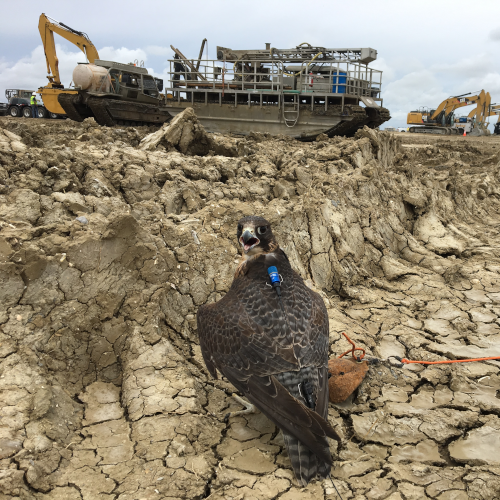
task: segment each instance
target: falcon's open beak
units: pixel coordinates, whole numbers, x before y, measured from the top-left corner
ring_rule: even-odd
[[[254,228],[247,227],[243,229],[242,235],[240,238],[240,242],[242,246],[245,253],[247,253],[253,248],[261,242],[254,234]]]

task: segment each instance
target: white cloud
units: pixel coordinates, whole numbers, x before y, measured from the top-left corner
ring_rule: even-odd
[[[473,57],[465,58],[460,58],[459,60],[451,62],[452,63],[446,62],[432,65],[431,70],[437,73],[440,73],[448,77],[452,76],[456,78],[465,78],[470,77],[473,75],[481,75],[488,72],[495,64],[493,58],[490,54],[482,53]],[[462,83],[459,79],[457,83],[461,84]]]
[[[500,41],[500,27],[496,28],[489,33],[489,39],[490,39],[494,41]]]
[[[99,54],[99,57],[103,60],[118,62],[126,64],[138,62],[140,64],[143,60],[144,64],[147,60],[147,53],[142,49],[130,49],[123,47],[116,49],[113,47],[105,47],[98,50]]]
[[[145,52],[150,55],[155,56],[164,56],[173,57],[173,53],[172,49],[168,46],[169,47],[163,46],[151,45],[146,47]]]
[[[41,44],[31,52],[30,56],[24,57],[14,63],[9,63],[6,61],[0,61],[0,87],[1,97],[3,101],[5,88],[37,89],[47,84],[47,70],[45,56]],[[62,83],[68,86],[71,80],[73,70],[78,62],[85,62],[85,55],[81,52],[71,52],[58,45],[56,47],[59,63],[59,69]]]
[[[391,104],[395,109],[404,107],[409,112],[409,107],[431,106],[447,97],[446,93],[443,89],[442,85],[433,73],[428,70],[418,72],[414,72],[404,75],[403,77],[388,84],[383,89],[384,100],[392,111]]]
[[[499,101],[500,99],[500,72],[490,72],[483,74],[477,74],[464,81],[464,89],[474,91],[479,91],[483,89],[491,94],[493,99]]]
[[[385,58],[378,58],[375,62],[370,65],[374,67],[372,68],[379,70],[383,72],[383,81],[382,79],[383,84],[394,80],[396,76],[396,72],[392,65],[387,62]]]

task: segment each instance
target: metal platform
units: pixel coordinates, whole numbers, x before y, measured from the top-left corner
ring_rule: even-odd
[[[364,125],[376,127],[391,117],[384,107],[381,95],[382,72],[367,66],[377,57],[375,49],[330,49],[303,44],[293,49],[274,49],[268,45],[265,50],[234,50],[218,46],[216,60],[187,59],[178,49],[173,48],[177,58],[170,60],[170,78],[165,89],[167,108],[173,116],[187,107],[194,107],[197,115],[207,130],[214,132],[230,132],[245,135],[253,131],[287,135],[303,139],[312,139],[322,132],[335,136],[337,130],[348,136]]]

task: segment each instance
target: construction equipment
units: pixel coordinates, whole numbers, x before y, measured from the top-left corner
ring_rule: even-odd
[[[81,121],[88,117],[94,117],[98,124],[107,126],[120,125],[160,125],[170,120],[172,116],[162,102],[160,92],[163,82],[148,74],[147,70],[134,64],[123,64],[110,61],[95,60],[93,64],[78,64],[73,73],[73,81],[77,93],[61,93],[57,99],[68,116],[75,121]]]
[[[71,89],[65,89],[61,82],[54,38],[54,32],[72,43],[82,50],[89,62],[93,63],[99,56],[96,48],[85,33],[75,30],[64,24],[51,19],[42,13],[39,19],[39,30],[43,45],[46,59],[48,78],[49,82],[47,86],[39,88],[38,92],[41,96],[49,111],[53,113],[66,114],[64,110],[59,103],[58,98],[61,93],[70,94],[76,94],[77,92]]]
[[[489,103],[489,94],[487,94],[485,99],[465,117],[455,118],[455,123],[460,123],[459,127],[469,127],[465,129],[467,133],[475,136],[490,135],[488,128],[487,118],[491,116],[498,116],[497,122],[494,125],[494,134],[500,134],[500,105]]]
[[[161,103],[160,93],[164,82],[148,74],[147,70],[136,63],[125,64],[100,60],[97,50],[85,33],[77,31],[42,14],[39,23],[39,28],[46,56],[49,84],[39,89],[47,108],[53,113],[65,113],[69,118],[80,122],[89,117],[93,117],[101,125],[112,126],[117,124],[125,125],[161,124],[173,118]],[[73,72],[73,88],[66,88],[61,84],[53,33],[57,33],[80,48],[87,58],[89,62],[79,64]]]
[[[32,113],[30,99],[34,91],[33,90],[17,89],[5,89],[5,95],[8,102],[6,110],[6,114],[7,114],[13,117],[19,117],[23,116],[27,118],[32,118]],[[42,101],[37,104],[38,118],[58,118],[59,115],[49,112]]]
[[[498,117],[497,121],[494,125],[494,129],[493,134],[498,135],[500,135],[500,105],[495,104],[490,106],[490,112],[488,116],[492,116],[497,115]]]
[[[382,72],[367,66],[377,58],[377,51],[371,48],[337,49],[317,47],[304,43],[292,49],[277,49],[268,44],[261,50],[236,50],[218,46],[216,60],[201,60],[202,49],[198,59],[188,59],[179,49],[172,47],[176,57],[170,61],[170,78],[166,90],[166,107],[172,115],[178,114],[188,107],[193,107],[200,121],[208,131],[246,135],[252,132],[282,134],[304,140],[314,140],[319,134],[336,135],[351,135],[365,125],[375,128],[390,119],[390,112],[382,106],[381,90]]]
[[[491,97],[488,91],[486,94],[483,90],[480,95],[480,100],[478,100],[474,115],[472,115],[472,111],[469,115],[473,122],[473,130],[471,131],[471,135],[476,136],[489,135],[490,133],[487,128],[487,124],[486,120],[489,116],[491,105]]]
[[[472,132],[475,127],[475,120],[455,121],[454,116],[454,111],[462,107],[477,104],[477,109],[487,109],[491,100],[489,93],[482,90],[478,95],[464,94],[447,98],[435,109],[431,109],[423,107],[409,113],[407,119],[407,124],[411,126],[408,131],[412,133],[427,133],[449,135],[463,135],[464,132],[468,133]]]
[[[500,135],[500,104],[497,104],[493,103],[495,104],[490,104],[488,111],[484,116],[484,121],[486,122],[486,118],[490,117],[491,116],[498,116],[496,123],[494,125],[494,129],[493,134],[498,135]],[[473,113],[475,114],[476,110],[473,110],[469,115],[470,118],[472,114]],[[486,123],[485,124],[486,127]]]

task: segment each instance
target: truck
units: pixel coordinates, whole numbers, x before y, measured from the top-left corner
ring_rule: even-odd
[[[34,90],[18,89],[6,89],[5,95],[8,102],[5,107],[5,114],[14,117],[21,117],[32,118],[31,99]],[[38,117],[41,118],[59,118],[57,114],[49,112],[40,99],[37,99]]]

